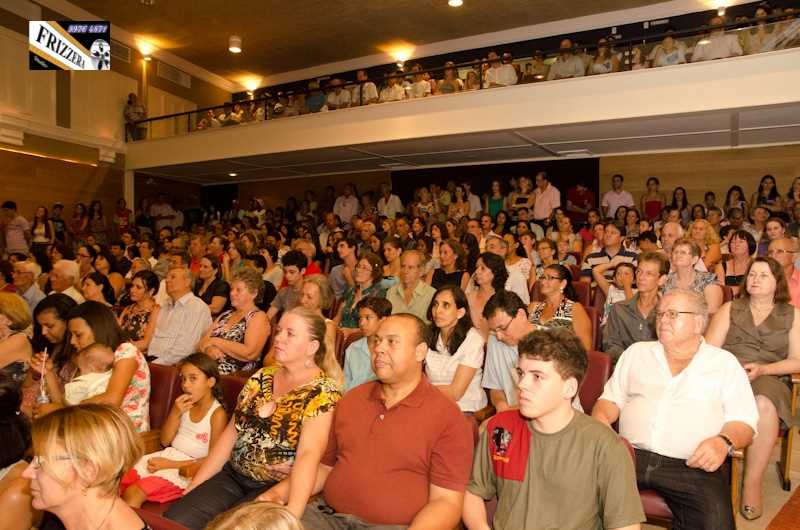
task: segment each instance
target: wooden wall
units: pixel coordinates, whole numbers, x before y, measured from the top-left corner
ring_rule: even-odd
[[[600,188],[602,193],[610,189],[612,175],[618,173],[624,175],[624,188],[632,193],[637,201],[643,191],[648,177],[655,176],[659,178],[662,191],[670,194],[675,187],[682,186],[686,189],[691,204],[702,202],[706,191],[713,191],[717,197],[717,204],[721,206],[724,202],[728,188],[733,185],[741,185],[748,199],[756,191],[760,180],[766,174],[772,174],[776,179],[779,191],[783,196],[787,193],[793,179],[800,176],[800,145],[781,146],[723,150],[603,157],[600,161]]]

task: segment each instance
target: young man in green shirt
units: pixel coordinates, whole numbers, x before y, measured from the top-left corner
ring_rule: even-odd
[[[494,530],[538,529],[583,530],[638,530],[645,519],[637,488],[633,461],[629,452],[615,433],[599,422],[573,409],[571,403],[588,368],[586,352],[575,335],[566,329],[534,330],[518,344],[519,409],[502,412],[489,419],[481,433],[474,457],[472,474],[465,496],[463,519],[469,530],[489,530],[484,501],[497,497],[498,502],[493,521]]]

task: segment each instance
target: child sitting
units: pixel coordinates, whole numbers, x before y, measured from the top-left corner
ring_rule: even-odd
[[[602,290],[606,297],[601,322],[602,326],[605,322],[613,303],[629,300],[634,296],[636,290],[633,286],[635,282],[636,267],[633,264],[623,261],[620,256],[616,256],[607,263],[599,264],[592,268],[592,274],[598,288]],[[605,271],[614,268],[614,275],[611,283],[605,277]]]
[[[360,300],[356,306],[358,313],[358,324],[363,337],[350,344],[346,349],[344,360],[345,392],[366,382],[376,379],[372,369],[370,347],[371,340],[376,333],[382,320],[391,314],[393,304],[384,298],[368,297]]]
[[[145,501],[164,503],[174,501],[182,496],[192,477],[209,451],[221,436],[227,424],[227,419],[217,362],[204,353],[195,353],[185,358],[178,366],[183,394],[177,397],[161,431],[161,443],[166,449],[145,455],[122,479],[121,488],[124,500],[131,506],[139,508]]]
[[[105,345],[98,343],[93,343],[77,353],[73,359],[78,369],[78,375],[64,385],[63,394],[57,377],[49,365],[47,369],[46,378],[47,389],[53,402],[65,405],[76,405],[87,399],[105,393],[111,376],[114,359],[114,353],[112,349]]]

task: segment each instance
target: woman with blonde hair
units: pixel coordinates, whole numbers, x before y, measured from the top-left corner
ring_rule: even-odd
[[[711,224],[705,219],[696,219],[690,225],[687,234],[700,248],[701,258],[708,271],[714,271],[722,256],[719,236],[716,232]]]
[[[33,352],[31,344],[25,331],[33,323],[29,308],[24,299],[14,293],[0,292],[0,377],[6,376],[21,382],[24,376],[26,363],[30,361]]]
[[[274,341],[275,364],[261,369],[248,379],[241,392],[233,416],[219,440],[194,476],[183,498],[166,512],[165,516],[191,528],[204,528],[216,515],[255,498],[265,490],[285,480],[289,490],[287,508],[297,517],[302,516],[314,485],[315,473],[327,443],[335,406],[341,397],[335,381],[325,375],[321,368],[327,352],[324,340],[326,329],[325,320],[319,315],[301,306],[284,313],[276,329]]]
[[[34,509],[45,510],[59,519],[67,530],[82,530],[86,529],[143,530],[148,527],[136,513],[118,495],[121,477],[140,457],[142,452],[138,438],[129,419],[119,408],[106,405],[86,404],[59,409],[36,421],[32,427],[33,459],[21,476],[31,480],[32,504]]]
[[[299,301],[299,305],[323,317],[326,325],[325,340],[326,354],[320,366],[328,377],[336,381],[340,388],[344,385],[344,375],[341,367],[336,359],[335,352],[336,331],[337,327],[333,320],[326,318],[322,312],[329,310],[334,300],[334,294],[327,277],[321,274],[314,274],[304,278]]]
[[[207,526],[205,530],[303,530],[302,526],[294,515],[284,506],[271,502],[252,501],[254,502],[244,503],[233,509],[218,516]]]

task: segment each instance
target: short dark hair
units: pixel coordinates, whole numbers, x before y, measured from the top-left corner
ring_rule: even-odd
[[[392,305],[390,301],[385,298],[381,298],[374,296],[370,296],[361,299],[356,305],[356,311],[360,311],[362,309],[368,309],[372,311],[380,318],[384,318],[391,315]]]
[[[142,270],[133,275],[132,280],[137,279],[137,278],[141,280],[147,291],[152,291],[152,296],[159,290],[160,281],[157,275],[153,272],[149,270]]]
[[[308,260],[306,256],[301,252],[297,250],[290,250],[282,257],[281,261],[284,268],[291,266],[295,266],[301,271],[308,266]]]
[[[95,271],[86,275],[83,280],[89,279],[94,282],[97,286],[101,288],[102,295],[106,302],[113,305],[116,301],[116,294],[113,287],[107,277],[101,273]]]
[[[487,320],[494,316],[498,311],[502,311],[512,318],[515,317],[520,309],[526,310],[526,305],[516,293],[502,289],[491,296],[483,308],[482,316]]]
[[[68,315],[68,320],[79,318],[83,319],[91,329],[94,336],[95,342],[103,344],[114,350],[126,340],[125,333],[120,327],[113,313],[109,307],[99,302],[91,301],[87,301],[71,309]]]
[[[518,344],[518,350],[520,358],[533,359],[553,363],[555,369],[564,380],[574,377],[580,386],[588,369],[588,358],[587,353],[581,342],[572,330],[561,328],[546,329],[536,330],[525,336]]]
[[[259,268],[266,271],[267,264],[266,260],[263,255],[257,254],[253,254],[246,256],[246,260],[252,261],[256,268]]]
[[[659,267],[659,277],[669,274],[670,268],[670,263],[664,254],[657,252],[645,252],[639,256],[638,263],[649,262],[658,263]]]
[[[658,237],[655,232],[651,230],[646,230],[648,231],[641,232],[638,237],[638,241],[648,241],[654,244],[658,244]]]
[[[483,262],[486,267],[490,269],[493,275],[492,286],[496,292],[504,289],[508,276],[508,270],[502,257],[490,252],[483,252],[479,257]]]
[[[766,263],[768,266],[776,282],[776,287],[773,299],[774,304],[788,303],[791,299],[787,281],[782,267],[777,261],[770,257],[759,256],[751,260],[743,276],[739,297],[749,302],[750,295],[747,289],[747,278],[753,266],[757,263]]]
[[[6,201],[0,206],[4,209],[15,210],[17,209],[17,204],[13,201]]]
[[[749,231],[741,229],[734,232],[731,238],[731,242],[733,238],[743,240],[747,243],[749,254],[752,255],[754,254],[757,248],[757,244],[754,237]]]
[[[20,406],[22,402],[22,395],[19,383],[9,380],[5,380],[0,383],[0,468],[6,468],[23,459],[31,443],[30,426],[25,416],[20,413]]]
[[[170,253],[171,256],[179,256],[181,259],[182,265],[188,267],[190,263],[190,258],[188,252],[184,250],[172,250]]]

